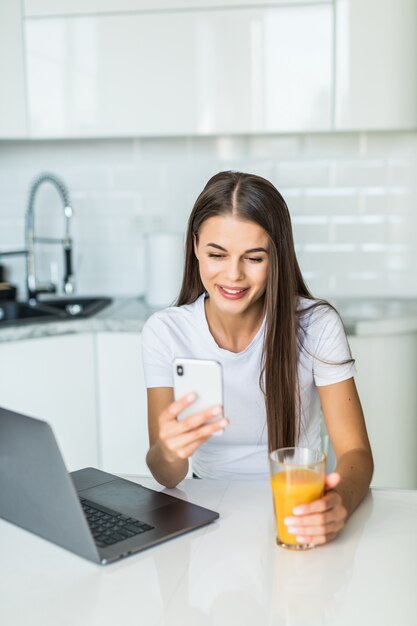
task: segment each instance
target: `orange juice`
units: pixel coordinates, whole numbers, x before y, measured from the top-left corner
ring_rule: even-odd
[[[271,476],[271,483],[274,501],[274,507],[277,526],[277,537],[280,543],[288,545],[300,545],[295,536],[289,533],[283,518],[293,516],[293,508],[299,505],[310,503],[322,496],[324,489],[324,476],[316,471],[308,469],[294,469],[280,471]]]

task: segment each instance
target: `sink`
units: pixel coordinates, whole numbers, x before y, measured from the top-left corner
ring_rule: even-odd
[[[0,328],[6,325],[12,325],[52,321],[63,321],[78,318],[84,318],[92,316],[107,306],[112,302],[111,298],[103,297],[69,297],[67,298],[53,298],[43,299],[32,305],[25,303],[13,301],[0,301]]]
[[[62,312],[45,307],[41,305],[30,305],[25,303],[13,301],[0,301],[0,326],[5,324],[26,323],[31,323],[50,319],[65,318],[66,316],[62,314]]]
[[[59,313],[63,313],[66,317],[75,318],[84,318],[96,314],[111,303],[113,299],[106,297],[67,297],[63,298],[46,298],[39,301],[40,306],[46,306],[51,309],[56,309]]]

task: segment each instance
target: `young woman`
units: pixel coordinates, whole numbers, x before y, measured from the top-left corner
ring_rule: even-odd
[[[143,330],[143,358],[148,395],[148,412],[150,447],[147,457],[148,466],[157,481],[168,487],[176,486],[187,474],[191,456],[193,471],[200,478],[260,478],[269,476],[268,451],[287,446],[320,447],[320,404],[337,460],[336,472],[327,476],[325,496],[314,503],[300,507],[288,522],[289,530],[302,541],[321,544],[335,537],[367,492],[373,471],[373,463],[363,415],[353,377],[355,371],[345,333],[339,315],[327,302],[313,299],[303,280],[295,255],[290,216],[284,199],[270,182],[258,176],[229,171],[220,173],[211,178],[197,199],[189,219],[183,282],[177,304],[150,317]],[[224,380],[224,408],[219,406],[179,421],[176,416],[196,399],[191,395],[173,402],[172,360],[179,356],[217,360],[222,364]],[[224,430],[221,437],[211,437],[217,430]]]

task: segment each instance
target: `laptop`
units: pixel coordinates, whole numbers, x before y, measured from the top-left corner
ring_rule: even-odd
[[[65,548],[70,551],[99,564],[108,564],[210,523],[219,517],[218,513],[137,484],[91,467],[68,473],[51,428],[48,423],[0,407],[0,517]]]

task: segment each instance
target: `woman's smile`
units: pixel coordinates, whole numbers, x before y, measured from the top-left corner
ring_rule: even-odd
[[[246,294],[250,288],[239,288],[227,287],[223,285],[217,285],[218,290],[223,297],[230,300],[235,300],[243,298]]]

